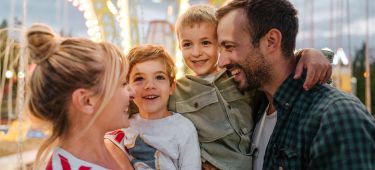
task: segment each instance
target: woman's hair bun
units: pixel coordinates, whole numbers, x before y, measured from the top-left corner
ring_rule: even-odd
[[[33,24],[28,30],[26,34],[27,41],[27,45],[31,59],[36,63],[39,64],[49,58],[55,51],[58,45],[58,38],[54,32],[53,32],[52,28],[44,24]]]

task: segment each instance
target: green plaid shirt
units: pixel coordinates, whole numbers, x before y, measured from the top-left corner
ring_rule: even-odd
[[[317,85],[309,91],[303,90],[303,80],[294,80],[292,74],[283,83],[274,96],[274,101],[277,111],[277,122],[267,147],[264,159],[263,169],[267,170],[282,169],[327,169],[331,170],[358,169],[364,170],[375,169],[375,120],[360,101],[356,97],[343,93],[328,85]]]

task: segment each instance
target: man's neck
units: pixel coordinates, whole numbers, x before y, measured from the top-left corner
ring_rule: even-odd
[[[295,69],[296,63],[295,65],[295,60],[289,59],[291,60],[283,60],[278,62],[272,66],[271,74],[271,78],[270,81],[262,86],[261,89],[263,91],[267,94],[267,93],[272,97],[273,97],[277,90],[287,78],[293,71]]]
[[[277,63],[272,66],[271,75],[271,81],[266,84],[263,85],[260,89],[265,92],[266,95],[269,102],[270,102],[270,106],[272,109],[271,105],[273,104],[273,98],[277,90],[293,71],[294,70],[296,65],[296,62],[293,57],[293,59],[287,60],[284,59],[284,60],[276,62],[274,63]]]

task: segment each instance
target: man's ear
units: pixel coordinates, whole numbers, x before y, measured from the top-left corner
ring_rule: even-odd
[[[269,49],[266,51],[271,51],[278,50],[280,48],[281,50],[281,44],[282,36],[281,32],[277,29],[273,28],[274,29],[269,30],[267,34],[263,37],[263,43],[265,43],[265,48]]]
[[[93,92],[87,89],[80,88],[75,90],[74,91],[72,94],[72,105],[79,111],[86,114],[93,114],[95,110],[95,106],[97,101],[97,99],[94,95]]]
[[[172,84],[171,82],[171,87],[169,95],[172,95],[174,92],[176,88],[176,80],[173,80]]]

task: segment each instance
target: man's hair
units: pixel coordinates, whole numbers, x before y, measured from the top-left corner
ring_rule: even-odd
[[[214,7],[207,5],[194,5],[196,6],[192,6],[185,11],[181,16],[179,16],[176,22],[175,30],[177,35],[177,37],[179,37],[179,33],[182,27],[191,27],[196,24],[208,23],[215,27],[216,28],[217,27],[216,10]]]
[[[293,6],[288,0],[234,0],[217,11],[217,18],[218,20],[222,19],[225,15],[234,10],[239,9],[243,9],[246,14],[248,20],[248,24],[246,28],[249,32],[252,39],[252,44],[258,47],[260,39],[272,29],[275,28],[281,32],[282,36],[281,46],[284,56],[292,56],[295,48],[296,41],[296,37],[298,30],[298,23],[297,10]]]
[[[158,45],[154,45],[148,44],[149,45],[136,46],[132,48],[129,52],[127,56],[129,63],[129,74],[127,74],[127,80],[129,80],[130,73],[132,69],[136,64],[141,63],[148,61],[155,60],[159,60],[165,63],[167,73],[170,80],[170,84],[171,84],[175,81],[176,77],[176,67],[172,58],[165,48],[162,46]]]

